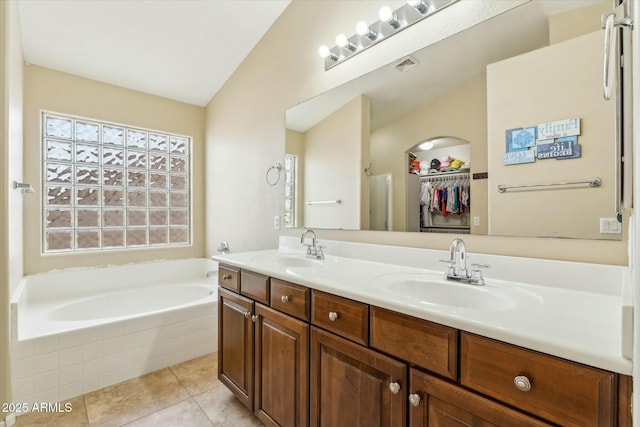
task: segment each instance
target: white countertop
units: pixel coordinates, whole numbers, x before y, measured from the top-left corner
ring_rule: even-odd
[[[592,366],[628,375],[632,374],[632,361],[623,355],[623,345],[631,339],[630,326],[622,312],[631,308],[623,296],[624,267],[479,255],[469,262],[490,262],[492,268],[484,272],[486,285],[481,287],[444,280],[445,264],[439,265],[438,259],[448,258],[448,252],[337,242],[328,243],[323,261],[305,262],[301,246],[281,238],[280,249],[228,254],[212,257],[218,262],[238,267],[420,318]],[[441,288],[451,287],[456,295],[467,295],[492,297],[498,295],[509,301],[505,306],[465,307],[464,303],[439,305],[429,301],[428,291],[418,297],[409,297],[393,287],[394,280],[418,278],[428,280]],[[354,249],[366,259],[352,258]],[[418,258],[426,268],[415,268]],[[571,280],[576,274],[580,276],[578,281]],[[547,282],[558,282],[555,287]],[[513,276],[522,278],[514,282]]]

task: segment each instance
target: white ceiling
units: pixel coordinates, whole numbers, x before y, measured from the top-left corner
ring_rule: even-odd
[[[291,0],[19,0],[20,25],[25,62],[115,85],[199,106],[205,106],[241,63],[287,6]]]

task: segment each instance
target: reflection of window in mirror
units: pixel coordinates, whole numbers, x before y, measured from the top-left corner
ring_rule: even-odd
[[[296,166],[297,160],[296,156],[289,154],[285,154],[284,170],[285,174],[285,189],[284,224],[284,228],[296,228],[296,223]]]

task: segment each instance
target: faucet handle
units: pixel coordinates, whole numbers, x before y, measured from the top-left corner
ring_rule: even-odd
[[[448,266],[446,275],[453,275],[455,271],[455,270],[454,266],[455,262],[454,260],[439,260],[439,262],[448,263]]]
[[[472,271],[480,271],[481,268],[490,268],[490,266],[489,264],[475,263],[471,263],[472,266],[477,268],[472,269],[474,270]]]
[[[481,268],[490,268],[490,265],[486,264],[476,263],[472,263],[473,269],[472,269],[470,278],[476,282],[476,284],[483,285],[484,285],[484,277],[483,279]]]
[[[316,248],[316,258],[319,259],[324,259],[324,250],[325,246],[323,245],[317,245]]]

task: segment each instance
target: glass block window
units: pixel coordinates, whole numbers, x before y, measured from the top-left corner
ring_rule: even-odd
[[[285,198],[284,221],[284,228],[296,228],[296,156],[288,154],[285,154],[285,165],[284,169],[285,177]]]
[[[191,229],[190,164],[191,138],[159,131],[153,131],[57,114],[43,113],[42,119],[43,209],[43,253],[49,253],[182,245],[190,244]]]

